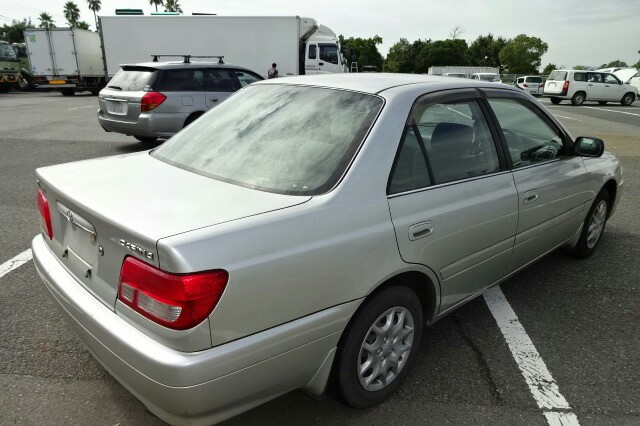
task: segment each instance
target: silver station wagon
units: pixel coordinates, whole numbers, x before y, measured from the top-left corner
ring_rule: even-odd
[[[557,248],[564,247],[582,258],[593,253],[620,197],[623,180],[619,162],[597,138],[573,137],[533,98],[519,89],[495,83],[419,75],[356,74],[293,77],[250,84],[155,150],[37,169],[38,200],[43,232],[31,243],[37,270],[77,334],[102,365],[157,416],[170,423],[214,424],[296,388],[320,396],[330,385],[338,399],[353,407],[368,407],[381,402],[402,385],[415,361],[423,328]]]

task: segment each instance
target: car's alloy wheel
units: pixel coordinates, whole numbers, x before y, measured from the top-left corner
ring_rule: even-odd
[[[607,190],[603,188],[597,196],[590,209],[584,222],[580,237],[573,251],[577,257],[584,258],[591,256],[595,251],[602,238],[606,224],[608,214],[610,199]]]
[[[333,382],[339,398],[352,407],[361,408],[369,407],[381,403],[400,387],[409,372],[417,354],[423,326],[423,315],[421,301],[413,290],[403,285],[397,285],[383,290],[367,299],[352,319],[341,339],[335,359],[333,371]]]
[[[624,95],[621,101],[621,104],[624,106],[628,106],[632,104],[635,100],[635,95],[632,93],[628,93]]]
[[[592,250],[596,245],[600,238],[604,229],[606,221],[607,209],[607,202],[601,199],[594,210],[588,225],[587,234],[587,247]]]
[[[571,101],[573,105],[578,106],[582,105],[585,99],[585,95],[581,92],[577,92],[573,97]]]

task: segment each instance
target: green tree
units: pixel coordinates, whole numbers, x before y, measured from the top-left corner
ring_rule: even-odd
[[[149,0],[150,5],[154,5],[155,7],[156,13],[158,10],[158,6],[164,6],[164,0]]]
[[[183,10],[182,10],[178,0],[166,0],[164,4],[165,7],[165,11],[170,12],[177,12],[181,14],[183,13]]]
[[[461,66],[469,64],[468,55],[468,49],[467,42],[462,39],[448,39],[446,40],[436,40],[427,45],[421,50],[419,59],[416,61],[420,63],[420,69],[415,71],[423,73],[427,72],[429,67],[434,66]]]
[[[537,73],[538,68],[541,64],[541,58],[548,49],[548,45],[538,37],[528,36],[524,34],[520,34],[514,38],[509,40],[499,54],[500,61],[505,66],[507,73],[520,74],[528,74]]]
[[[54,23],[54,21],[51,15],[46,12],[41,12],[38,18],[40,21],[39,27],[42,28],[54,28],[56,27]]]
[[[98,26],[97,15],[96,15],[101,9],[101,0],[87,0],[88,8],[92,11],[94,15],[95,25],[96,31],[98,31]]]
[[[10,43],[24,43],[24,29],[33,27],[30,17],[28,20],[24,19],[20,21],[13,20],[11,24],[4,24],[0,29],[0,39],[1,39]]]
[[[75,23],[75,28],[85,30],[90,30],[90,27],[88,23],[84,21],[79,21]]]
[[[560,69],[554,64],[550,63],[546,65],[542,72],[543,75],[547,75],[551,73],[553,70]]]
[[[415,52],[408,40],[404,38],[402,38],[391,47],[387,56],[383,63],[383,71],[401,73],[411,73],[413,70],[413,64],[415,57]]]
[[[620,67],[626,67],[628,66],[626,62],[619,60],[616,60],[612,61],[607,64],[602,64],[600,68]]]
[[[351,37],[346,40],[341,34],[339,37],[342,54],[349,64],[352,62],[357,62],[360,68],[365,65],[372,65],[376,66],[378,70],[382,70],[383,58],[379,51],[377,46],[383,43],[382,38],[377,35],[371,38],[355,38]]]
[[[68,1],[64,6],[63,13],[68,24],[70,28],[75,28],[80,18],[80,12],[77,4],[72,1]]]
[[[481,35],[475,40],[471,44],[468,49],[469,64],[473,66],[480,66],[501,67],[501,62],[499,56],[500,51],[505,47],[507,40],[502,37],[495,38],[491,33],[485,35]]]
[[[572,68],[575,70],[587,70],[588,68],[588,66],[582,65],[576,65]]]

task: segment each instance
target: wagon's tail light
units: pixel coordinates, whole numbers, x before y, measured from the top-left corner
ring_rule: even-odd
[[[228,273],[223,270],[215,270],[190,274],[170,274],[128,255],[124,260],[121,271],[118,294],[118,299],[142,315],[159,324],[172,329],[182,330],[194,327],[208,317],[216,306],[222,295],[228,281]]]
[[[51,241],[53,236],[51,218],[48,200],[40,187],[37,194],[37,204],[40,214],[42,229]]]
[[[148,92],[141,98],[141,112],[147,112],[152,110],[156,108],[162,104],[167,98],[165,95],[159,92]]]
[[[569,85],[570,82],[568,80],[564,82],[562,90],[564,91],[568,91]]]
[[[529,87],[527,83],[524,83],[523,86],[527,88]]]
[[[540,83],[539,86],[539,88],[544,87],[544,83]]]

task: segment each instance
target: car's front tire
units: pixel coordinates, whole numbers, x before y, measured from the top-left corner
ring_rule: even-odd
[[[572,98],[571,101],[572,105],[577,106],[579,106],[583,104],[585,100],[586,96],[584,92],[576,92]]]
[[[573,251],[576,256],[580,258],[586,258],[592,255],[595,251],[599,243],[604,232],[605,227],[611,202],[609,194],[606,189],[602,189],[597,196],[590,209],[584,222],[582,231],[577,244]]]
[[[635,100],[635,98],[636,98],[634,94],[629,92],[624,95],[620,102],[622,106],[628,106],[632,104]]]
[[[552,104],[556,105],[560,104],[561,100],[560,98],[555,97],[551,97],[550,99]]]
[[[135,136],[134,136],[134,138],[141,142],[146,143],[152,143],[156,142],[158,138],[156,137]]]
[[[423,316],[421,303],[415,292],[407,287],[399,285],[385,289],[367,301],[352,320],[341,340],[338,350],[334,370],[338,396],[344,402],[350,406],[357,408],[371,407],[382,402],[398,389],[408,374],[417,355],[419,348],[423,325]]]

